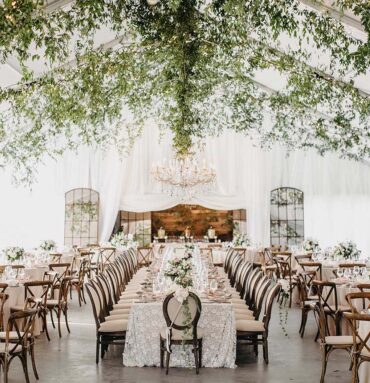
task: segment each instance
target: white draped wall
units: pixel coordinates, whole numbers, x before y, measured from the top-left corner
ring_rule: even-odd
[[[191,201],[214,209],[227,209],[246,208],[248,217],[248,232],[254,242],[269,244],[269,196],[272,189],[282,186],[297,187],[305,192],[305,234],[319,239],[323,246],[334,245],[338,240],[353,239],[363,251],[370,255],[370,236],[368,232],[368,222],[370,218],[370,165],[339,159],[334,155],[321,157],[312,151],[291,153],[288,158],[285,150],[279,146],[267,151],[254,147],[249,139],[235,132],[225,132],[219,137],[206,139],[204,157],[215,165],[217,173],[217,183],[214,191]],[[143,211],[160,210],[176,205],[179,201],[162,194],[160,188],[150,176],[151,163],[170,157],[171,149],[171,136],[166,134],[159,143],[159,132],[154,126],[148,126],[134,146],[129,157],[121,158],[113,149],[106,154],[88,147],[81,149],[78,154],[68,153],[56,162],[47,158],[40,168],[37,182],[31,189],[11,185],[9,172],[1,171],[0,203],[0,249],[8,245],[37,246],[42,239],[54,239],[62,244],[64,231],[64,192],[77,187],[90,187],[100,192],[101,201],[100,220],[100,240],[107,240],[110,235],[118,210]]]

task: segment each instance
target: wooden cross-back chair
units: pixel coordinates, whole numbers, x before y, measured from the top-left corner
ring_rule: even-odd
[[[369,328],[370,320],[370,314],[361,314],[351,312],[353,313],[344,313],[344,318],[349,322],[352,334],[352,364],[353,362],[352,371],[352,382],[357,383],[359,382],[359,368],[362,363],[366,362],[370,362],[370,331],[362,331],[361,324],[367,328]],[[370,294],[369,296],[366,298],[370,298]]]
[[[48,339],[50,342],[50,338],[47,325],[47,314],[48,312],[46,304],[49,293],[52,287],[53,282],[48,280],[37,280],[35,281],[30,281],[24,282],[24,296],[25,302],[30,301],[39,302],[38,307],[38,317],[41,318],[42,324],[42,331],[44,331]],[[16,305],[10,307],[10,312],[13,313],[24,309],[24,304],[22,305]]]
[[[314,279],[318,280],[322,280],[322,263],[320,262],[310,262],[303,261],[298,264],[302,267],[304,271],[309,272],[309,273],[305,275],[310,276],[312,277],[307,281],[306,282],[310,288],[312,282]]]
[[[326,324],[328,328],[328,318],[330,317],[335,323],[336,335],[341,335],[341,321],[343,317],[343,313],[347,311],[351,311],[349,307],[339,305],[337,291],[335,282],[326,281],[322,281],[314,280],[312,283],[313,286],[316,286],[319,299],[321,305],[324,311],[326,319]]]
[[[23,310],[12,313],[9,318],[5,336],[5,342],[0,343],[0,362],[3,368],[4,380],[7,383],[10,364],[14,358],[18,357],[21,361],[26,380],[27,383],[29,383],[28,367],[27,358],[27,354],[31,346],[30,339],[33,339],[34,326],[36,317],[38,310],[36,309],[26,309],[28,310]]]
[[[137,248],[137,256],[139,267],[145,266],[149,266],[152,260],[153,256],[153,248],[151,247],[145,246],[141,246]]]
[[[59,279],[59,283],[58,294],[57,298],[53,297],[51,299],[47,299],[46,305],[50,315],[53,327],[55,328],[53,313],[53,311],[56,315],[58,325],[58,329],[59,337],[62,337],[61,330],[61,318],[62,314],[64,315],[66,326],[68,333],[70,333],[70,330],[68,322],[68,296],[69,290],[71,286],[71,280],[74,278],[70,276],[64,276],[63,278]]]
[[[109,247],[101,247],[99,250],[99,260],[98,262],[99,272],[103,272],[107,265],[115,260],[116,252],[116,248],[111,246]]]
[[[326,313],[324,308],[320,302],[317,302],[314,308],[315,319],[318,327],[318,333],[317,338],[319,338],[320,343],[320,347],[322,354],[322,367],[321,374],[320,383],[324,383],[328,360],[331,353],[336,350],[345,350],[351,357],[351,352],[352,346],[351,337],[339,335],[333,336],[330,335],[328,330]]]

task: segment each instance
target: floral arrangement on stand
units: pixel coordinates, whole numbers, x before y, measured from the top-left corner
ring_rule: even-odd
[[[137,244],[134,240],[134,235],[130,233],[126,234],[122,232],[117,232],[119,233],[114,234],[111,239],[110,242],[111,245],[117,248],[132,248],[136,247]]]
[[[303,243],[302,246],[305,251],[310,252],[317,252],[321,250],[319,243],[316,239],[311,238],[307,238]]]
[[[358,260],[361,253],[362,252],[358,249],[356,244],[352,241],[346,241],[338,243],[333,249],[332,254],[333,258],[348,260]]]
[[[11,262],[13,262],[21,259],[23,256],[25,252],[23,248],[19,247],[8,247],[3,250],[3,252],[4,256]]]
[[[191,276],[192,266],[191,258],[191,254],[187,253],[184,257],[180,258],[175,258],[168,262],[169,266],[164,273],[165,277],[169,278],[179,287],[183,289],[188,289],[193,286],[193,281]]]
[[[289,281],[285,279],[279,279],[277,283],[281,285],[280,297],[278,298],[279,300],[279,323],[284,334],[287,338],[289,336],[287,332],[288,310],[287,303],[290,297],[290,290]]]
[[[233,247],[246,247],[250,245],[251,243],[250,238],[244,233],[236,233],[235,235],[234,233],[233,239],[231,245]]]
[[[52,240],[46,240],[42,241],[39,247],[39,249],[46,251],[46,252],[55,250],[56,246],[56,242]]]

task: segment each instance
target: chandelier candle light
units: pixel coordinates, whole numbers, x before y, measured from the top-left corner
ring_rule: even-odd
[[[203,194],[209,191],[214,184],[216,179],[216,172],[213,166],[207,164],[204,159],[201,167],[194,156],[186,156],[184,157],[179,157],[169,160],[165,159],[160,163],[158,163],[152,167],[152,174],[156,180],[162,184],[162,191],[171,196],[175,197],[179,197],[183,200],[190,200],[197,194]]]

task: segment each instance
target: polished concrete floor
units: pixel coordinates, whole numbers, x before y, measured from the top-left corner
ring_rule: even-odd
[[[100,382],[112,383],[117,382],[133,383],[138,382],[162,382],[175,383],[179,382],[196,383],[221,383],[232,382],[255,383],[319,382],[321,367],[321,356],[318,344],[314,342],[315,328],[314,318],[310,318],[306,331],[305,339],[301,339],[298,334],[300,311],[294,308],[289,311],[288,322],[288,336],[285,336],[279,324],[278,308],[275,308],[271,322],[269,339],[270,351],[270,362],[268,366],[264,364],[261,351],[257,359],[249,348],[238,349],[237,369],[207,369],[203,368],[198,376],[191,369],[171,369],[168,376],[159,368],[128,368],[122,366],[122,348],[117,346],[108,352],[104,360],[95,365],[95,327],[90,305],[79,308],[75,296],[70,306],[70,313],[71,335],[63,328],[63,337],[59,340],[57,332],[49,326],[52,340],[48,342],[45,336],[41,335],[37,341],[36,348],[36,358],[41,382],[91,383]],[[341,351],[336,351],[331,356],[329,363],[325,383],[345,383],[350,382],[351,375],[348,370],[349,364],[347,353]],[[18,360],[13,360],[9,377],[9,383],[25,382],[22,369]],[[30,374],[31,382],[36,382],[31,367]]]

